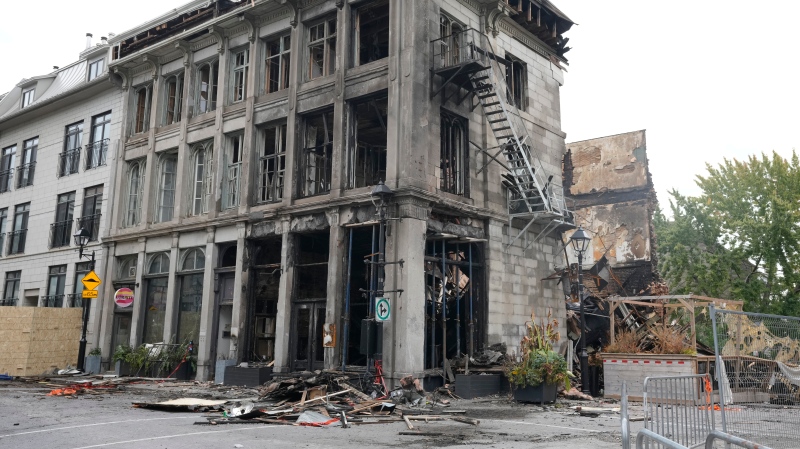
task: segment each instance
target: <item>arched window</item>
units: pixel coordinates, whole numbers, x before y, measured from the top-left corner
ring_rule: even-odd
[[[463,38],[463,27],[459,24],[447,16],[441,14],[440,19],[441,56],[443,60],[442,66],[447,66],[456,64],[460,62],[461,49]]]
[[[215,109],[217,93],[218,61],[204,63],[198,66],[197,110],[197,116]]]
[[[193,184],[191,202],[189,211],[191,215],[199,215],[208,212],[209,202],[211,194],[212,183],[211,176],[213,172],[212,167],[213,155],[212,142],[210,141],[195,146],[192,160]]]
[[[181,119],[181,109],[183,85],[184,76],[182,72],[167,77],[164,86],[164,109],[163,124],[167,125],[179,122]]]
[[[440,160],[440,190],[457,195],[468,196],[466,177],[468,164],[466,147],[467,143],[467,124],[464,118],[442,111],[441,116],[441,137]]]
[[[169,256],[166,252],[162,252],[151,256],[148,266],[147,274],[149,275],[164,274],[169,272],[169,265],[170,263]]]
[[[149,122],[151,99],[151,85],[147,85],[134,88],[133,114],[132,133],[140,133],[146,131],[149,127]]]
[[[182,262],[181,267],[181,271],[187,271],[200,270],[204,269],[205,265],[205,256],[203,250],[199,248],[194,248],[185,251]]]
[[[171,153],[162,155],[159,162],[159,186],[155,217],[155,222],[164,222],[172,220],[174,211],[174,203],[176,186],[177,166],[177,154]]]
[[[126,256],[124,257],[119,257],[118,260],[117,276],[116,280],[128,280],[135,279],[136,275],[137,256]]]
[[[235,267],[236,263],[237,251],[237,245],[232,245],[224,250],[220,258],[220,267]]]
[[[126,203],[125,208],[126,212],[123,225],[128,227],[140,224],[141,216],[142,197],[145,177],[146,158],[142,158],[128,163],[127,192]]]

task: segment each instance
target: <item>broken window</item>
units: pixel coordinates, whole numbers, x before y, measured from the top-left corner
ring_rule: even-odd
[[[212,168],[213,156],[212,141],[208,141],[203,143],[195,145],[192,160],[192,179],[193,185],[190,209],[190,215],[200,215],[208,212],[209,205],[212,187],[212,176],[213,172]]]
[[[263,150],[259,160],[259,182],[255,199],[257,203],[264,203],[280,201],[283,193],[285,170],[286,124],[270,126],[262,130],[264,141]]]
[[[329,192],[331,187],[330,182],[332,169],[331,164],[333,145],[333,108],[323,112],[309,115],[304,118],[304,129],[300,159],[301,164],[300,187],[301,196],[310,196]]]
[[[353,65],[356,66],[379,60],[387,57],[389,50],[389,0],[383,0],[358,7],[354,15],[354,40],[358,45],[354,50]]]
[[[249,59],[249,51],[247,48],[233,51],[233,56],[231,62],[232,67],[231,72],[232,80],[231,85],[232,89],[231,96],[231,102],[236,102],[243,101],[247,95],[247,78]]]
[[[205,262],[205,256],[203,250],[199,248],[194,248],[186,251],[180,268],[179,283],[179,307],[178,312],[177,343],[181,344],[190,342],[199,343],[200,315],[202,304],[203,285]]]
[[[238,207],[239,201],[240,182],[242,165],[241,163],[242,157],[244,135],[241,132],[227,137],[227,143],[226,150],[224,154],[224,165],[226,168],[224,173],[225,179],[223,186],[223,209],[229,209]]]
[[[336,17],[309,27],[308,47],[309,61],[308,78],[309,80],[332,74],[335,70],[336,48]]]
[[[455,239],[447,240],[440,235],[430,235],[426,241],[425,260],[426,300],[425,368],[441,368],[444,358],[452,359],[463,354],[471,356],[486,343],[484,338],[487,308],[483,278],[484,269],[482,250],[482,244]]]
[[[276,320],[281,272],[281,255],[282,241],[281,237],[274,237],[256,241],[253,247],[254,254],[253,261],[254,282],[251,317],[252,335],[252,354],[256,360],[266,362],[273,360],[275,355]]]
[[[142,343],[156,343],[164,341],[164,326],[167,304],[168,278],[170,262],[168,253],[158,253],[149,257],[149,263],[145,280],[145,298],[143,323]]]
[[[355,103],[350,105],[350,114],[348,148],[348,188],[355,188],[375,185],[380,181],[385,181],[387,145],[387,117],[388,97],[384,96]]]
[[[508,90],[507,93],[508,101],[521,110],[525,110],[527,106],[527,65],[519,59],[507,53],[505,58],[510,62],[506,67],[506,81]]]
[[[147,85],[145,86],[140,86],[134,89],[133,114],[132,133],[134,134],[143,132],[149,130],[149,122],[151,98],[151,85]]]
[[[295,234],[296,261],[295,268],[295,276],[296,282],[294,293],[294,300],[324,300],[327,296],[327,289],[329,242],[330,237],[328,232],[310,234]]]
[[[181,73],[168,76],[164,85],[164,115],[163,124],[167,125],[179,122],[181,119],[181,109],[183,85],[183,81],[184,77],[182,71]]]
[[[268,41],[266,43],[265,93],[271,93],[288,88],[289,79],[290,49],[290,35],[287,34]]]
[[[126,188],[127,192],[125,209],[124,226],[129,227],[140,224],[145,176],[146,158],[141,158],[128,163],[128,169],[127,184]]]
[[[461,47],[463,38],[462,34],[464,29],[462,25],[445,15],[440,15],[440,53],[442,60],[441,66],[445,67],[457,64],[460,62]]]
[[[198,68],[198,86],[197,109],[197,116],[215,109],[217,95],[218,61],[202,63]]]
[[[155,217],[155,222],[164,222],[171,221],[173,217],[177,170],[177,154],[173,153],[169,153],[161,156],[159,163],[159,169],[158,192]]]
[[[467,120],[442,110],[441,117],[441,137],[440,160],[440,190],[457,195],[468,196],[468,185],[466,177],[468,165],[467,138]]]

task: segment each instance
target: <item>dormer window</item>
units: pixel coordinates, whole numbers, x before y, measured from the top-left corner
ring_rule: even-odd
[[[23,91],[22,96],[22,102],[21,107],[24,108],[28,106],[33,103],[34,98],[35,90],[36,89],[33,88]]]
[[[89,71],[88,80],[90,81],[96,78],[102,74],[104,70],[104,59],[101,58],[89,64]]]

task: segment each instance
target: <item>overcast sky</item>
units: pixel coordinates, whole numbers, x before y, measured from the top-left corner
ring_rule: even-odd
[[[705,172],[705,163],[719,164],[724,157],[741,159],[750,154],[775,151],[787,157],[794,147],[800,149],[800,74],[798,60],[800,2],[783,0],[735,1],[552,0],[578,24],[566,34],[573,49],[567,55],[570,62],[562,91],[562,126],[570,142],[646,128],[650,168],[662,207],[667,209],[667,191],[673,188],[688,194],[698,194],[693,177]],[[21,19],[31,15],[31,3],[6,1],[2,8],[5,19],[0,27],[0,53],[4,61],[0,76],[0,92],[7,92],[21,79],[50,72],[53,65],[63,66],[75,61],[85,45],[85,33],[92,32],[96,43],[110,32],[120,33],[183,4],[186,0],[140,0],[113,3],[106,0],[44,0],[35,3],[35,21]]]

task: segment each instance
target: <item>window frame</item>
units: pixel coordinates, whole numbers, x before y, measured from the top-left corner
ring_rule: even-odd
[[[16,187],[17,189],[27,187],[33,185],[39,137],[37,136],[23,141],[21,157],[17,169],[17,180]]]
[[[264,74],[263,93],[267,94],[281,91],[289,88],[289,76],[291,64],[291,31],[285,31],[264,40]],[[273,81],[272,70],[273,64],[277,64],[277,80]],[[277,41],[278,49],[277,53],[272,54],[272,45]],[[276,84],[276,88],[272,88],[272,84]]]
[[[125,213],[123,220],[123,227],[131,227],[138,226],[142,221],[142,208],[145,182],[146,180],[146,157],[130,161],[127,164],[126,182]],[[137,173],[135,186],[133,182],[133,175],[134,169]],[[131,192],[135,190],[135,194]]]
[[[348,118],[346,156],[346,189],[352,189],[377,185],[379,181],[385,181],[386,174],[388,146],[388,92],[384,92],[365,98],[356,99],[347,103]],[[365,105],[374,114],[367,114],[379,118],[379,122],[383,127],[386,138],[383,146],[370,146],[362,147],[358,141],[358,108]],[[370,163],[366,160],[376,161],[373,179],[367,179],[367,175],[361,176],[361,183],[357,173],[358,161],[364,159],[364,167]],[[385,115],[380,115],[381,112],[376,103],[380,101],[384,102],[385,110]]]
[[[222,208],[226,210],[236,208],[240,205],[241,194],[242,164],[244,148],[244,132],[237,132],[225,136],[226,146],[223,156],[224,175]]]
[[[308,26],[306,36],[306,48],[307,62],[306,79],[307,81],[331,75],[336,72],[336,58],[337,30],[338,24],[337,17],[334,15],[318,21]],[[322,46],[322,56],[320,71],[315,75],[314,48]],[[315,31],[322,25],[323,34],[322,37],[313,38]],[[331,34],[331,24],[334,28]]]
[[[308,197],[327,194],[331,191],[333,144],[333,127],[336,122],[333,108],[327,108],[322,110],[307,114],[302,117],[302,135],[299,141],[298,153],[300,164],[300,169],[298,179],[298,197]],[[321,144],[315,144],[309,147],[309,122],[316,117],[321,117],[326,141]],[[313,176],[308,176],[309,170],[313,170]],[[315,164],[309,164],[313,157]],[[330,124],[326,119],[330,115]],[[322,162],[321,170],[318,162]],[[314,157],[313,153],[319,155],[323,155]],[[318,151],[322,147],[322,152]],[[313,177],[313,181],[308,180]]]
[[[155,203],[154,223],[163,223],[172,221],[175,217],[175,195],[177,190],[178,156],[176,152],[169,152],[161,155],[159,159],[158,172],[158,187],[156,193],[157,197]],[[166,189],[167,176],[171,176],[172,182],[171,189]],[[165,172],[165,168],[168,163],[172,163],[172,172]],[[171,192],[170,205],[165,204],[168,192]]]
[[[386,17],[387,23],[386,31],[387,35],[386,52],[384,56],[364,62],[361,59],[362,47],[361,49],[362,15],[370,10],[385,6],[388,10],[390,7],[389,0],[382,0],[359,4],[353,7],[352,22],[352,41],[355,45],[352,45],[352,51],[351,62],[353,67],[359,66],[388,58],[389,54],[391,34],[391,16],[389,10]]]
[[[166,76],[163,85],[164,90],[162,102],[162,126],[165,126],[181,122],[182,117],[183,87],[185,79],[184,71],[180,71]],[[171,91],[171,86],[174,90]]]
[[[197,109],[196,115],[201,115],[215,110],[217,102],[219,74],[219,59],[214,59],[202,62],[196,65],[197,81],[197,93],[195,101],[195,105]],[[206,85],[204,88],[203,71],[206,67],[208,70],[208,79],[205,83]],[[205,100],[202,98],[204,91],[207,94]]]
[[[210,201],[213,185],[213,139],[193,145],[191,164],[192,173],[191,178],[192,182],[190,192],[190,200],[189,204],[188,215],[193,216],[198,216],[208,213],[210,206]],[[202,168],[202,173],[197,172]],[[200,156],[202,156],[202,162],[200,162]]]
[[[150,127],[150,114],[152,103],[152,83],[149,83],[133,87],[133,96],[131,116],[131,129],[130,134],[133,135],[143,133],[148,131]]]
[[[35,98],[35,86],[30,88],[22,90],[21,99],[21,109],[30,106],[34,102]]]
[[[468,119],[441,108],[440,117],[440,144],[439,167],[439,190],[445,192],[469,198],[469,152],[467,148],[469,137]],[[450,166],[456,166],[455,171],[450,170],[450,174],[445,173],[447,169],[444,164],[447,158]],[[458,149],[452,146],[458,142]]]
[[[513,104],[519,111],[526,111],[528,106],[528,81],[527,64],[519,58],[506,52],[505,57],[508,62],[506,69],[506,83],[508,91],[507,100]]]
[[[100,76],[104,73],[105,69],[105,58],[100,58],[94,61],[93,61],[88,64],[88,81],[91,81],[96,78]]]
[[[15,205],[12,226],[11,236],[9,243],[8,254],[24,254],[30,213],[30,208],[31,202]]]
[[[231,77],[229,98],[231,104],[244,101],[247,97],[247,90],[250,54],[249,47],[245,46],[232,50],[230,59],[231,63],[230,75]],[[240,55],[244,55],[241,63],[238,62]]]
[[[106,156],[107,158],[108,144],[110,139],[111,115],[111,110],[106,112],[93,116],[91,120],[90,131],[90,142],[86,147],[85,170],[96,168],[107,164]]]
[[[14,144],[9,146],[5,147],[0,150],[0,193],[11,191],[13,184],[13,177],[16,161],[17,144]]]
[[[13,306],[18,303],[21,283],[21,270],[15,270],[6,272],[4,283],[3,296],[0,302],[0,306]],[[8,293],[11,284],[11,290],[14,292],[13,296]],[[9,300],[13,303],[8,304]]]
[[[260,148],[258,164],[258,181],[255,194],[255,204],[265,204],[283,201],[286,176],[286,162],[287,124],[283,122],[264,127],[259,130],[260,140]],[[270,136],[270,130],[274,130],[274,135]],[[271,144],[267,140],[272,140]]]
[[[50,248],[67,247],[71,245],[74,216],[74,211],[76,195],[76,191],[62,193],[57,195],[55,212],[53,224],[51,225]]]

